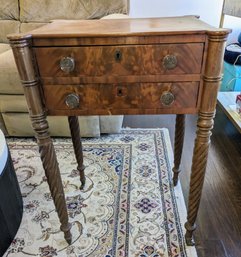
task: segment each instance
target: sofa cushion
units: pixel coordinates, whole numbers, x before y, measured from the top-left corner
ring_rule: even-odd
[[[0,19],[7,19],[18,20],[19,18],[19,9],[18,0],[0,0]]]
[[[11,48],[10,50],[4,52],[0,54],[0,94],[23,94],[23,88],[20,81],[18,72],[15,63],[13,55]]]
[[[127,0],[94,0],[90,1],[82,0],[51,0],[53,1],[45,0],[20,0],[20,22],[47,22],[54,19],[84,19],[99,18],[112,13],[127,13]]]
[[[24,95],[1,95],[0,93],[0,112],[4,113],[5,112],[9,112],[20,113],[25,112],[23,113],[28,113],[27,103]]]
[[[3,43],[0,43],[0,54],[10,49],[12,48],[8,45],[10,44]]]
[[[28,113],[2,113],[3,119],[7,128],[8,136],[34,136],[35,134],[32,128]],[[80,133],[82,137],[98,137],[100,136],[99,116],[80,116],[79,119],[80,129]],[[69,126],[68,124],[67,117],[59,116],[48,116],[47,118],[49,125],[49,129],[51,136],[55,136],[68,137],[70,136]]]
[[[0,20],[0,42],[3,43],[8,43],[7,35],[10,34],[15,33],[19,33],[20,23],[19,21],[9,20]]]
[[[123,119],[123,115],[113,115],[109,116],[99,116],[100,122],[100,132],[103,133],[120,133],[120,131],[122,127]]]
[[[33,23],[21,23],[20,27],[20,31],[21,33],[25,33],[38,28],[46,24],[47,23],[38,23],[40,22],[36,23],[37,22]]]

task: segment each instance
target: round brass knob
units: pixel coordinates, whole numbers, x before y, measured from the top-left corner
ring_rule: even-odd
[[[65,100],[65,104],[71,109],[74,109],[79,107],[79,96],[73,93],[68,95],[67,96]]]
[[[168,91],[164,91],[166,92],[163,92],[160,99],[161,103],[165,106],[169,106],[173,103],[175,99],[174,95],[170,92]]]
[[[71,57],[63,57],[60,61],[60,69],[65,72],[68,73],[72,72],[74,70],[75,66],[75,62],[73,58]]]
[[[174,55],[166,55],[163,59],[163,64],[164,68],[170,70],[170,69],[174,69],[177,65],[178,61],[177,62],[177,57]]]

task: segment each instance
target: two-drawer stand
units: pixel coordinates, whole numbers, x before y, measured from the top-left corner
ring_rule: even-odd
[[[85,182],[82,149],[77,116],[81,115],[176,114],[176,125],[174,159],[174,186],[177,182],[184,138],[185,114],[198,113],[197,132],[193,156],[186,229],[186,241],[189,246],[193,244],[192,234],[196,227],[195,222],[199,206],[204,178],[217,95],[220,81],[223,55],[225,41],[229,31],[224,29],[216,29],[206,24],[192,15],[183,17],[138,19],[102,20],[74,21],[56,21],[26,34],[13,35],[9,37],[24,90],[33,127],[36,133],[41,158],[51,192],[66,240],[71,244],[71,236],[64,194],[59,169],[53,144],[48,131],[47,115],[64,115],[68,117],[81,182],[83,188]]]

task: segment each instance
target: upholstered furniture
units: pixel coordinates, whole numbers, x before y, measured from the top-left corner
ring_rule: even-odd
[[[124,14],[128,12],[127,0],[95,0],[91,1],[65,0],[0,0],[0,127],[6,135],[15,136],[33,136],[34,133],[29,120],[27,106],[23,94],[23,90],[21,85],[12,53],[7,38],[7,34],[22,32],[26,32],[41,26],[51,20],[58,19],[97,19],[107,15],[115,13]],[[118,132],[121,128],[123,116],[102,117],[98,116],[79,117],[81,134],[83,136],[97,136],[101,133],[111,133]],[[62,117],[50,117],[49,122],[51,125],[51,135],[56,136],[69,136],[69,130],[66,118]]]

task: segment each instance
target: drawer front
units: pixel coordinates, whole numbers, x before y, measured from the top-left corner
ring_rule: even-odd
[[[120,84],[112,85],[114,84],[90,84],[77,86],[75,85],[48,85],[44,86],[44,93],[46,102],[46,106],[49,111],[64,110],[77,110],[86,111],[91,110],[92,114],[114,113],[123,112],[123,110],[138,110],[137,113],[147,113],[147,110],[170,109],[177,110],[182,108],[185,109],[196,108],[197,104],[199,89],[199,82],[181,82],[179,83],[142,83]],[[124,111],[123,114],[128,113]]]
[[[203,49],[203,43],[189,43],[187,44],[171,44],[149,45],[112,46],[80,47],[57,47],[35,48],[35,51],[41,77],[70,77],[93,76],[126,76],[135,75],[188,74],[198,74],[201,72]]]

